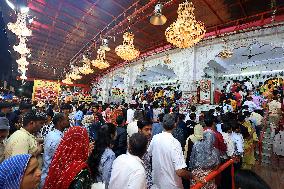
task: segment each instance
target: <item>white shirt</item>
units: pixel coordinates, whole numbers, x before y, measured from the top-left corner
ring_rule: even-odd
[[[228,157],[232,157],[234,154],[235,150],[235,146],[233,141],[230,135],[230,134],[223,132],[219,132],[222,134],[224,141],[225,145],[226,143],[227,149],[226,154]]]
[[[171,133],[166,132],[162,132],[162,133],[155,135],[151,141],[148,150],[150,156],[152,156],[152,164],[153,172],[152,170],[153,183],[160,189],[183,189],[182,180],[176,173],[176,171],[181,169],[186,168],[186,165],[181,145],[179,141],[173,137]]]
[[[113,163],[110,181],[108,189],[146,189],[146,176],[145,169],[143,166],[143,162],[139,157],[131,155],[132,154],[127,153],[127,154],[120,155],[117,159],[115,159]]]
[[[249,112],[252,112],[258,108],[256,104],[252,101],[245,101],[243,105],[247,105],[248,107]]]
[[[136,112],[132,109],[128,109],[127,112],[127,123],[129,123],[133,122],[134,116],[134,112]]]
[[[231,138],[235,145],[235,153],[237,153],[237,155],[243,154],[244,150],[244,141],[243,136],[239,133],[232,132],[230,136],[231,136]]]

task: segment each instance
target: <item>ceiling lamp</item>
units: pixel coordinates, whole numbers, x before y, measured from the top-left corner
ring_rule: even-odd
[[[223,49],[217,56],[223,59],[227,59],[232,57],[233,53],[231,50],[227,49]]]
[[[93,60],[92,62],[93,66],[98,68],[100,69],[104,69],[109,67],[109,63],[105,60],[105,50],[99,48],[97,52],[97,56],[96,60]]]
[[[108,41],[109,42],[107,38],[103,38],[105,39],[102,39],[102,46],[101,44],[100,49],[107,51],[110,51],[110,49],[108,45]]]
[[[78,74],[80,74],[78,69],[74,70],[76,69],[74,69],[69,76],[70,76],[71,79],[76,80],[83,78],[82,77],[82,76]]]
[[[152,25],[162,25],[166,23],[167,19],[162,13],[162,11],[163,5],[160,3],[158,3],[155,7],[154,14],[152,17],[151,15],[150,22]]]
[[[194,7],[192,2],[190,2],[186,1],[186,2],[179,4],[179,7],[177,12],[178,16],[177,20],[168,27],[165,32],[166,37],[167,41],[176,46],[180,48],[186,48],[191,47],[200,41],[205,35],[206,30],[205,29],[204,23],[200,22],[201,21],[196,21],[194,13]]]
[[[134,35],[132,33],[128,32],[127,32],[123,34],[123,44],[116,47],[115,50],[116,54],[124,60],[128,60],[129,61],[134,59],[138,57],[140,53],[139,50],[135,49],[133,42],[134,40]]]
[[[73,84],[73,83],[70,77],[67,77],[63,80],[62,81],[63,83],[68,84]]]
[[[17,64],[21,66],[28,66],[29,64],[29,62],[27,61],[25,56],[22,56],[20,59],[16,60]]]
[[[29,29],[26,24],[26,20],[28,16],[27,12],[19,12],[17,16],[17,21],[14,23],[8,23],[7,25],[8,29],[18,36],[25,36],[23,37],[31,36],[32,34],[32,30]]]
[[[29,69],[27,67],[23,66],[19,66],[18,68],[19,72],[23,73],[27,73],[25,72]]]
[[[82,68],[81,66],[79,70],[80,72],[81,73],[85,75],[92,73],[93,73],[93,70],[92,70],[90,65],[91,63],[89,59],[84,55],[83,54],[83,58],[82,60],[83,64]]]
[[[27,78],[25,74],[26,73],[22,73],[22,75],[20,77],[21,80],[27,80]]]
[[[15,46],[14,44],[13,48],[15,51],[22,55],[28,54],[30,53],[30,49],[28,47],[27,49],[26,40],[25,38],[20,38],[20,42],[19,45]]]

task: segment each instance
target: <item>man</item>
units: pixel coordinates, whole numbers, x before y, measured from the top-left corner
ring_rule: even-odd
[[[53,117],[54,129],[54,130],[49,132],[46,137],[44,141],[44,147],[43,162],[43,166],[41,180],[41,186],[43,186],[46,178],[48,174],[48,170],[51,163],[52,159],[59,144],[63,136],[63,131],[70,126],[69,119],[66,115],[62,113],[58,113]]]
[[[69,117],[69,116],[72,112],[72,106],[71,105],[66,103],[67,104],[63,104],[61,107],[61,112],[65,114],[65,115]]]
[[[129,138],[128,153],[120,156],[113,162],[112,171],[109,185],[109,189],[116,189],[120,188],[127,189],[146,189],[146,176],[145,169],[143,165],[143,161],[141,159],[145,153],[147,149],[148,142],[147,137],[139,133],[135,133]]]
[[[125,121],[123,117],[124,116],[118,116],[116,120],[117,126],[117,136],[114,142],[113,150],[117,157],[122,154],[125,154],[127,150],[127,133],[125,127]]]
[[[204,128],[204,132],[213,132],[215,136],[215,141],[214,145],[219,151],[221,155],[225,154],[227,150],[227,147],[225,143],[224,144],[224,140],[222,134],[217,131],[215,125],[215,120],[214,122],[215,118],[212,116],[206,116],[204,120],[205,126]]]
[[[143,162],[144,162],[144,166],[146,173],[147,189],[151,189],[152,185],[153,187],[152,174],[152,169],[151,158],[148,152],[146,152],[142,158]],[[143,120],[139,120],[137,123],[139,129],[139,133],[140,133],[147,137],[148,141],[148,145],[149,145],[152,137],[152,123],[150,120],[144,119]]]
[[[0,104],[0,117],[5,117],[9,120],[10,130],[10,134],[16,131],[17,130],[15,124],[16,116],[12,114],[12,108],[13,104],[8,102],[3,102],[1,103]]]
[[[5,158],[4,154],[5,148],[4,142],[7,137],[8,137],[9,133],[10,126],[9,125],[9,121],[8,119],[4,117],[0,117],[0,164]]]
[[[183,154],[181,145],[179,141],[173,137],[172,132],[176,125],[175,120],[175,116],[172,114],[166,114],[163,119],[163,126],[165,131],[161,133],[154,136],[149,146],[148,151],[152,159],[153,172],[152,173],[154,186],[155,184],[157,188],[164,189],[182,189],[183,187],[181,178],[185,178],[189,180],[191,176],[190,172],[186,170],[186,165],[185,160]]]
[[[26,113],[23,118],[23,127],[18,130],[10,136],[7,142],[5,152],[5,157],[6,159],[12,156],[20,154],[31,154],[37,157],[41,154],[43,149],[42,145],[38,144],[36,137],[34,135],[38,132],[39,132],[41,128],[44,124],[46,120],[46,114],[45,114],[41,112],[32,111]]]

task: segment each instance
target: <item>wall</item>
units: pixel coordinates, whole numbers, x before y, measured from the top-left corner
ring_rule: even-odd
[[[180,90],[186,92],[195,91],[196,89],[195,82],[204,78],[205,73],[204,71],[206,67],[209,67],[208,63],[212,60],[215,60],[217,56],[223,47],[223,38],[212,38],[206,40],[191,48],[185,49],[175,49],[167,52],[172,62],[166,65],[175,72],[178,78],[180,86]],[[111,78],[118,76],[124,78],[124,83],[126,87],[126,101],[129,102],[131,94],[132,94],[135,81],[138,75],[142,72],[143,68],[147,69],[159,65],[165,65],[164,61],[166,56],[164,52],[161,54],[152,56],[143,61],[139,60],[132,63],[128,66],[119,68],[107,74],[102,78],[100,78],[100,84],[105,92],[104,93],[105,95],[110,88],[111,84]],[[237,48],[243,46],[247,46],[256,41],[266,44],[269,44],[274,47],[283,47],[284,43],[284,27],[275,27],[271,28],[266,28],[238,34],[233,34],[226,37],[229,48]],[[106,95],[105,97],[106,101],[108,98]],[[214,82],[216,86],[219,84]]]

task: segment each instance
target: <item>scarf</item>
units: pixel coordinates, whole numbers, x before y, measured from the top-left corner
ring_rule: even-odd
[[[202,125],[198,124],[194,126],[194,134],[189,136],[186,141],[185,149],[184,154],[185,158],[187,157],[188,149],[188,144],[190,139],[193,143],[194,143],[203,139],[203,135],[204,131]]]
[[[56,151],[51,163],[48,174],[43,189],[68,189],[70,185],[74,179],[80,172],[82,170],[88,167],[86,162],[88,158],[89,142],[89,138],[86,129],[81,127],[70,127],[67,131],[63,137]]]
[[[17,155],[10,158],[4,161],[0,166],[0,188],[3,189],[19,189],[20,187],[21,181],[28,164],[29,160],[30,160],[31,156],[30,154],[23,154],[21,155]]]

